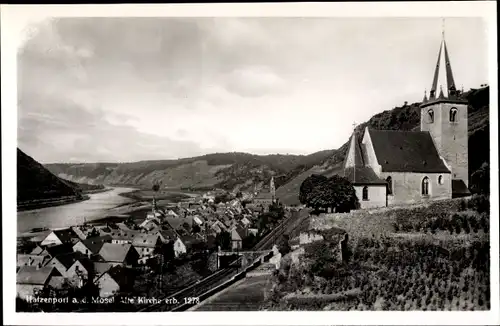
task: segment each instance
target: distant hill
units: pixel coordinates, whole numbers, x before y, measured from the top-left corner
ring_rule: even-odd
[[[236,189],[247,190],[266,186],[271,176],[275,176],[278,198],[288,205],[298,204],[298,190],[302,181],[313,173],[332,175],[341,171],[341,165],[347,150],[347,142],[338,149],[321,151],[308,155],[256,155],[245,153],[215,153],[197,157],[172,160],[143,161],[131,163],[46,164],[48,170],[62,178],[81,183],[151,187],[153,182],[161,180],[164,187],[192,189],[202,189],[221,188],[231,190]],[[483,162],[489,161],[489,142],[489,87],[478,89],[472,89],[464,94],[469,102],[469,168],[470,174],[480,167]],[[355,130],[360,138],[366,125],[376,129],[407,130],[419,129],[420,119],[420,103],[413,103],[377,114],[368,121],[358,126]]]
[[[83,184],[61,179],[48,170],[41,164],[18,148],[17,151],[17,200],[19,206],[33,206],[29,204],[36,202],[42,202],[46,203],[53,200],[56,201],[64,197],[74,197],[75,200],[83,198],[82,194],[89,192],[104,189],[103,185],[93,185]]]
[[[29,202],[29,201],[55,199],[67,196],[74,196],[76,197],[81,195],[81,190],[65,182],[46,169],[46,168],[31,157],[26,154],[18,148],[17,151],[17,197],[18,203]]]

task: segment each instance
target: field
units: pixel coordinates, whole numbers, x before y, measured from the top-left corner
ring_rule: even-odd
[[[331,227],[341,227],[349,231],[349,262],[336,261],[331,253],[333,248],[339,244],[325,240],[306,245],[299,264],[294,264],[285,259],[280,271],[275,277],[274,289],[270,293],[267,308],[273,310],[483,310],[490,309],[489,268],[489,214],[487,198],[475,196],[470,200],[451,200],[432,203],[424,207],[404,208],[370,214],[348,214],[343,218],[336,216],[325,217]]]

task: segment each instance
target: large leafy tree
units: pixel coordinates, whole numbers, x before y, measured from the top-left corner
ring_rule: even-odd
[[[334,209],[338,212],[347,212],[353,209],[359,208],[359,202],[355,192],[355,189],[349,181],[341,176],[335,175],[330,178],[319,175],[312,175],[303,182],[300,188],[299,198],[302,204],[316,209],[325,208],[330,208]]]
[[[482,166],[471,175],[470,180],[470,189],[473,193],[484,194],[489,195],[490,185],[490,169],[489,164],[485,162]]]

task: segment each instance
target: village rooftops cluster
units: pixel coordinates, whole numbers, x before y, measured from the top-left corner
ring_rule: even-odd
[[[264,210],[264,205],[258,203],[248,204],[253,208],[245,207],[242,203],[243,199],[248,201],[249,196],[231,200],[226,203],[214,203],[208,194],[197,201],[185,202],[159,209],[154,203],[152,212],[147,214],[145,220],[139,224],[133,225],[125,222],[91,226],[86,224],[47,232],[42,237],[38,236],[31,239],[37,246],[28,254],[17,254],[17,287],[19,296],[25,298],[46,287],[61,288],[66,284],[81,286],[87,282],[92,282],[98,286],[102,297],[107,297],[124,290],[127,270],[144,267],[149,259],[158,258],[164,245],[172,244],[175,258],[202,250],[217,250],[216,237],[222,232],[227,232],[231,238],[231,250],[241,249],[243,240],[251,234],[257,235],[258,230],[254,227],[258,217]]]

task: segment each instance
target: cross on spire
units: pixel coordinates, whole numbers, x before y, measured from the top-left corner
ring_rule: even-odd
[[[445,37],[445,18],[443,18],[442,21],[442,38],[444,41]]]
[[[443,16],[442,21],[442,38],[441,43],[439,49],[437,61],[435,69],[434,76],[431,89],[430,88],[429,100],[433,100],[436,99],[436,95],[438,83],[438,78],[439,74],[441,57],[444,51],[445,70],[447,95],[451,99],[456,99],[457,91],[453,75],[449,56],[447,46],[445,39],[445,19]]]

